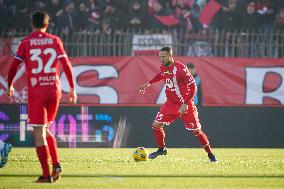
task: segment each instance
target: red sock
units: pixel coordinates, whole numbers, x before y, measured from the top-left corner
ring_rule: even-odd
[[[158,128],[152,127],[154,135],[156,142],[159,147],[160,148],[166,147],[165,146],[165,133],[163,128]]]
[[[48,145],[49,148],[50,154],[52,161],[52,165],[54,166],[59,163],[59,159],[58,152],[57,144],[56,140],[54,136],[49,135],[49,136],[46,137],[46,138]]]
[[[199,142],[204,149],[207,153],[212,153],[211,150],[211,149],[208,138],[207,139],[206,133],[205,135],[202,131],[198,130],[196,131],[193,132],[193,133],[195,136],[199,141]]]
[[[45,146],[37,146],[36,149],[37,155],[41,165],[43,173],[42,175],[43,177],[47,177],[50,176],[49,167],[48,158],[49,154],[49,150],[47,146],[43,145]]]

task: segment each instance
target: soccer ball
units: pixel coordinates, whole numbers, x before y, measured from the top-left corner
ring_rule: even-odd
[[[137,147],[133,154],[133,157],[135,161],[146,161],[148,158],[148,150],[147,152],[146,148],[142,147],[138,147],[138,149]]]

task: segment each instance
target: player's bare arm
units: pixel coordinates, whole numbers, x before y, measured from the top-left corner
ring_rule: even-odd
[[[148,82],[146,82],[146,83],[140,86],[138,90],[139,90],[140,93],[145,94],[147,88],[151,86],[152,85]]]

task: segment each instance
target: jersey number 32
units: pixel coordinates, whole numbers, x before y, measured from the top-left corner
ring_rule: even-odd
[[[56,51],[52,48],[47,48],[42,51],[41,49],[32,49],[30,50],[31,58],[32,61],[36,61],[38,65],[37,64],[37,68],[33,68],[32,71],[33,74],[37,74],[41,72],[43,70],[44,73],[52,73],[56,72],[56,68],[53,68],[52,66],[56,59],[57,55]],[[50,57],[45,65],[45,67],[42,58],[39,56],[43,53],[45,55],[51,54],[50,55]]]

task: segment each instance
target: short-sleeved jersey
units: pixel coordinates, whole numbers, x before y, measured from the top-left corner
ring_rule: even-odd
[[[59,58],[67,56],[63,47],[63,45],[59,37],[48,33],[39,31],[35,31],[28,36],[23,39],[19,45],[15,58],[25,62],[27,78],[28,95],[30,99],[31,98],[36,97],[36,98],[55,97],[61,97],[61,89],[59,77],[60,75]]]
[[[162,78],[165,82],[166,86],[165,92],[166,92],[167,101],[170,101],[177,104],[181,104],[184,103],[193,105],[194,104],[193,97],[196,91],[196,85],[193,77],[186,66],[178,61],[174,61],[174,63],[170,66],[161,66],[160,68],[161,72],[155,77],[156,79],[151,80],[150,83],[153,83],[153,80],[157,81]]]

